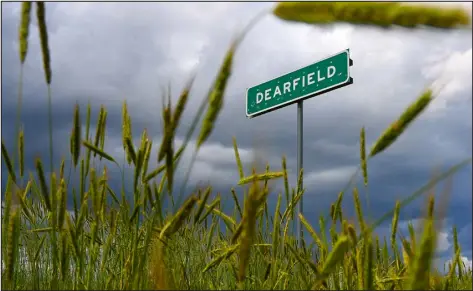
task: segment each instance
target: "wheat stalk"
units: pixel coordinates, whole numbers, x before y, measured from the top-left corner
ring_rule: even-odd
[[[43,58],[43,64],[46,82],[47,84],[51,84],[51,75],[50,58],[50,54],[48,44],[48,34],[46,25],[45,14],[45,7],[44,2],[38,1],[36,4],[37,10],[36,10],[41,47],[42,54]]]
[[[15,182],[16,184],[16,177],[15,172],[12,165],[11,160],[5,145],[3,141],[2,140],[1,146],[1,150],[2,156],[7,167],[8,172],[14,183]]]
[[[373,243],[371,237],[370,238],[367,234],[365,241],[364,239],[365,252],[365,256],[364,275],[364,290],[372,290],[374,289],[374,285],[373,264]]]
[[[22,193],[19,189],[16,189],[16,194],[19,201],[22,209],[24,213],[28,219],[31,223],[34,223],[35,220],[33,215],[30,209],[25,200],[25,197],[31,186],[31,181],[28,181],[26,188],[25,186],[24,196]]]
[[[391,237],[390,235],[391,242],[391,246],[394,252],[397,248],[396,239],[397,229],[399,217],[400,207],[400,202],[396,200],[396,204],[394,214],[392,221],[391,228]]]
[[[353,192],[354,203],[357,215],[360,228],[362,233],[364,233],[365,229],[365,223],[363,217],[362,209],[361,208],[361,204],[359,198],[358,190],[355,188],[354,187]]]
[[[429,287],[429,282],[430,270],[433,257],[435,251],[436,237],[434,225],[433,216],[429,214],[424,225],[424,232],[422,237],[420,243],[415,261],[413,264],[413,268],[412,275],[409,281],[409,290],[424,290]],[[428,209],[433,209],[434,201],[433,195],[431,196],[428,205]]]
[[[61,178],[59,190],[60,195],[60,199],[58,221],[58,226],[61,230],[64,224],[66,210],[67,204],[67,189],[66,187],[65,180]]]
[[[240,215],[240,217],[243,217],[243,212],[240,205],[237,195],[234,188],[231,188],[231,191],[232,197],[235,203],[236,209],[237,207],[238,212]]]
[[[273,179],[284,177],[284,173],[282,172],[267,172],[263,174],[256,174],[246,177],[242,178],[238,183],[240,185],[242,185],[250,183],[255,180],[259,181],[264,180],[262,181],[267,181]]]
[[[116,163],[116,161],[108,154],[94,145],[89,142],[84,140],[83,142],[82,140],[82,144],[86,147],[92,152],[94,152],[94,154],[98,154],[99,156],[104,158],[114,163]]]
[[[258,181],[254,180],[251,186],[249,194],[245,202],[243,219],[244,223],[242,227],[242,233],[240,236],[240,250],[239,252],[240,258],[238,276],[238,281],[241,288],[245,278],[246,270],[249,262],[250,254],[250,249],[253,242],[255,236],[256,218],[257,209],[264,203],[263,197],[265,197],[264,193],[259,186]]]
[[[385,28],[395,25],[410,28],[415,28],[422,25],[438,28],[450,29],[470,24],[470,16],[466,11],[460,8],[444,8],[421,5],[408,5],[400,3],[390,2],[379,3],[373,2],[302,2],[281,2],[274,8],[273,13],[282,20],[301,22],[312,24],[327,24],[337,22],[343,22],[361,25],[367,25]]]
[[[20,60],[22,64],[25,62],[26,57],[28,49],[28,39],[29,31],[30,19],[30,15],[32,4],[32,2],[23,2],[21,8],[21,16],[19,32],[19,46]]]
[[[373,157],[378,154],[387,149],[407,128],[427,107],[433,99],[433,93],[431,89],[427,89],[404,111],[396,121],[392,123],[378,139],[372,147],[370,151],[369,157]]]
[[[161,162],[165,157],[167,153],[170,149],[172,144],[175,129],[173,123],[172,117],[172,113],[171,98],[169,90],[167,93],[167,98],[168,101],[166,106],[164,101],[166,97],[164,94],[163,97],[162,113],[163,123],[163,132],[164,134],[158,154],[158,162]]]
[[[197,223],[205,207],[205,204],[207,200],[211,193],[211,187],[208,187],[206,190],[202,199],[200,199],[199,204],[200,204],[194,216],[194,223]]]
[[[50,61],[50,54],[48,40],[48,35],[46,21],[45,10],[45,6],[44,2],[38,1],[36,3],[36,13],[38,25],[39,35],[43,62],[44,74],[48,88],[48,110],[49,132],[50,154],[50,171],[53,171],[53,146],[52,111],[51,88],[51,79],[52,75]]]
[[[101,105],[97,122],[96,132],[94,142],[94,146],[97,148],[101,147],[100,146],[100,142],[102,130],[102,128],[104,121],[105,113],[105,109],[103,105]],[[97,153],[94,153],[94,157],[95,157]]]
[[[243,179],[244,177],[244,173],[243,168],[239,154],[237,144],[236,139],[234,136],[232,139],[234,151],[235,156],[238,169],[239,173],[240,179]]]
[[[19,211],[16,209],[12,212],[8,227],[8,239],[9,239],[7,247],[7,256],[6,273],[6,277],[13,287],[14,283],[13,281],[15,272],[16,262],[18,258],[18,247],[20,231],[19,226],[20,228],[20,218]]]
[[[39,180],[41,189],[41,193],[43,197],[45,205],[50,212],[52,209],[49,195],[49,191],[47,186],[42,163],[40,159],[38,157],[36,160],[36,168],[38,175]]]
[[[128,164],[129,164],[133,161],[134,163],[136,159],[135,157],[134,148],[132,142],[132,130],[131,119],[128,113],[128,109],[126,101],[123,103],[122,112],[122,130],[123,146],[125,150]]]
[[[208,97],[209,107],[204,117],[203,124],[201,130],[197,139],[197,148],[200,148],[202,144],[206,141],[213,129],[216,120],[223,106],[223,100],[227,83],[230,77],[233,64],[233,59],[238,43],[237,41],[234,41],[227,52],[211,90]]]

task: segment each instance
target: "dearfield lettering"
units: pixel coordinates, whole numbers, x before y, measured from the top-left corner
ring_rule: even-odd
[[[311,72],[304,74],[300,77],[295,78],[290,81],[285,82],[281,84],[278,84],[274,87],[265,89],[264,92],[258,92],[256,95],[256,103],[258,104],[264,101],[268,101],[279,96],[285,95],[295,91],[301,88],[306,87],[333,77],[337,71],[335,66],[329,66],[322,70],[318,70],[315,72]]]

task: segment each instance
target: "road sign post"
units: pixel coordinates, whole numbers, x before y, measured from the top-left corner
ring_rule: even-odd
[[[303,168],[303,100],[299,100],[297,104],[297,176],[298,178]],[[301,221],[297,225],[297,233],[301,247],[302,248],[303,231]],[[303,195],[301,195],[299,205],[299,213],[303,214]],[[303,188],[303,175],[299,178],[301,179],[300,184],[300,189],[296,189],[300,192]]]
[[[246,117],[252,118],[275,110],[296,103],[297,101],[297,161],[298,177],[303,167],[303,100],[352,84],[353,80],[350,75],[350,68],[353,64],[349,54],[349,48],[343,51],[328,57],[308,66],[255,86],[248,89],[246,96]],[[302,225],[300,221],[297,227],[297,233],[299,237],[299,241],[302,245]],[[299,205],[299,212],[303,214],[303,198],[301,197]],[[301,177],[301,191],[303,188],[303,181]]]

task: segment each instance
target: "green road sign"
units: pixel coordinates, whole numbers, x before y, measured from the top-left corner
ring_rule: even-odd
[[[246,101],[246,113],[247,117],[254,117],[291,104],[301,100],[309,98],[353,83],[353,79],[350,76],[349,68],[353,63],[349,55],[349,49],[326,58],[306,67],[250,88],[247,90]]]

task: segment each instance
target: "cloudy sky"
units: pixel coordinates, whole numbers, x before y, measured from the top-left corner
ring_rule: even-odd
[[[326,215],[330,206],[356,169],[359,161],[359,130],[365,125],[368,146],[428,84],[438,79],[448,81],[447,85],[428,109],[389,150],[369,162],[369,210],[373,218],[379,217],[394,206],[395,201],[407,196],[423,185],[436,173],[472,155],[472,36],[469,30],[447,31],[423,28],[414,31],[400,28],[382,29],[341,24],[324,27],[285,22],[269,14],[252,29],[238,49],[221,116],[209,140],[201,149],[189,182],[190,187],[209,182],[224,196],[229,196],[229,188],[237,186],[238,176],[232,149],[232,136],[236,136],[247,175],[255,153],[275,170],[280,169],[282,155],[287,156],[291,184],[295,185],[296,159],[296,105],[291,106],[248,120],[245,115],[245,93],[247,88],[307,65],[349,47],[354,64],[350,71],[355,83],[304,102],[304,182],[307,189],[304,200],[305,214],[315,226],[319,214]],[[143,129],[147,129],[156,145],[161,139],[161,92],[170,83],[174,100],[193,71],[198,73],[177,140],[182,142],[198,106],[208,90],[233,37],[255,15],[272,7],[273,3],[48,3],[46,8],[52,63],[52,81],[55,145],[55,159],[68,158],[68,137],[71,127],[73,106],[78,101],[84,114],[88,100],[93,104],[92,114],[94,123],[101,103],[108,109],[106,150],[122,162],[121,129],[121,105],[126,98],[132,116],[134,137],[138,140]],[[24,102],[22,119],[26,137],[26,155],[30,168],[34,157],[39,156],[48,161],[47,100],[36,22],[33,18],[30,36],[30,45],[24,72]],[[16,3],[2,3],[2,139],[12,151],[18,86],[19,64],[17,36],[20,4]],[[451,258],[452,248],[451,226],[457,225],[465,259],[471,262],[472,226],[472,170],[470,164],[453,178],[449,201],[439,242],[439,262]],[[425,199],[421,198],[401,212],[403,233],[407,234],[407,222],[420,220]],[[176,184],[183,179],[191,154],[187,151],[176,177]],[[354,217],[352,197],[349,192],[343,205],[348,215]],[[456,3],[471,13],[471,3]],[[389,221],[378,230],[381,234],[389,229]],[[446,188],[440,185],[435,193],[439,194]],[[119,175],[112,175],[112,181],[119,181]],[[276,182],[274,190],[282,189]],[[275,193],[270,199],[274,205]]]

